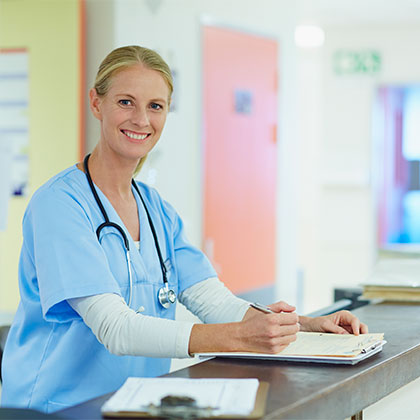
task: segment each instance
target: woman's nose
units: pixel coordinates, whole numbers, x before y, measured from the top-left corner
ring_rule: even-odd
[[[147,110],[143,108],[137,108],[133,116],[134,122],[141,127],[148,126],[149,124],[149,116]]]

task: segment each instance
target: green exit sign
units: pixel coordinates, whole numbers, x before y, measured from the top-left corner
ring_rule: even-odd
[[[378,51],[372,50],[362,50],[358,51],[342,49],[337,51],[333,54],[333,65],[334,73],[338,75],[353,75],[357,74],[370,75],[374,75],[380,72],[382,61],[381,55]]]

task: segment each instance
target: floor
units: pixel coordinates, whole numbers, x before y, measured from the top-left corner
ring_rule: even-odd
[[[383,399],[364,410],[364,420],[418,420],[420,417],[420,377],[418,379],[401,388]]]

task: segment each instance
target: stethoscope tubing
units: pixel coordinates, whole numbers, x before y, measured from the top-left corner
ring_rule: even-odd
[[[96,230],[97,239],[100,240],[100,234],[103,228],[108,227],[114,228],[120,233],[123,240],[126,251],[126,255],[129,278],[129,293],[128,306],[131,306],[133,284],[132,279],[131,261],[129,240],[123,228],[116,223],[110,221],[107,213],[100,199],[95,186],[93,182],[89,171],[88,162],[90,155],[89,153],[84,159],[83,164],[89,186],[96,202],[105,220]],[[159,290],[158,299],[161,304],[164,308],[168,308],[170,304],[175,302],[176,298],[175,292],[169,288],[167,276],[167,269],[163,259],[156,231],[151,217],[141,193],[135,181],[132,179],[131,183],[139,196],[145,210],[154,241],[161,269],[164,287]]]
[[[167,269],[163,259],[156,231],[152,220],[149,212],[143,198],[137,185],[135,181],[132,178],[132,184],[134,188],[137,192],[139,196],[145,210],[148,220],[149,225],[154,239],[155,246],[158,256],[161,268],[162,273],[163,281],[166,287],[168,285],[167,274]]]

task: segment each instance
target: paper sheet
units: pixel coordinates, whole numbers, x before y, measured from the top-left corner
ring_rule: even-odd
[[[420,288],[419,272],[420,268],[420,262],[419,258],[390,258],[378,261],[371,275],[363,284],[363,286],[392,286],[414,288]]]
[[[371,334],[362,334],[358,336],[350,334],[340,334],[318,333],[299,332],[297,335],[297,340],[289,345],[286,349],[279,353],[279,355],[294,355],[317,356],[358,356],[364,349],[368,350],[371,346],[383,340],[383,333]]]
[[[258,379],[195,379],[173,378],[138,378],[130,377],[124,384],[102,407],[102,412],[135,411],[146,411],[146,407],[150,404],[159,405],[162,398],[168,395],[187,396],[194,398],[200,407],[217,407],[213,415],[232,415],[247,416],[253,411],[259,383]]]

